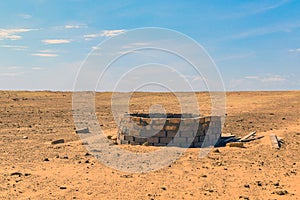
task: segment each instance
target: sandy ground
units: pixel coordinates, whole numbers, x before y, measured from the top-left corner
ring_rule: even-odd
[[[254,131],[265,137],[245,144],[245,148],[229,147],[222,147],[212,150],[206,158],[199,158],[199,149],[195,148],[187,150],[181,158],[172,164],[157,171],[140,174],[131,174],[115,170],[104,165],[88,153],[75,131],[72,116],[72,94],[59,92],[24,92],[0,91],[0,157],[0,199],[300,199],[300,156],[299,152],[300,142],[300,91],[282,92],[237,92],[227,93],[227,116],[223,133],[231,133],[237,136],[242,136]],[[130,102],[131,111],[147,112],[149,107],[153,103],[159,103],[165,106],[168,112],[179,112],[179,106],[174,95],[164,93],[135,93]],[[96,106],[98,118],[107,135],[115,135],[117,126],[114,122],[110,108],[110,93],[98,93]],[[207,93],[198,93],[200,111],[203,115],[209,113],[209,97]],[[284,143],[280,150],[270,149],[269,133],[271,133],[283,138]],[[64,139],[66,143],[54,145],[50,142],[59,139]],[[147,151],[156,147],[148,147],[140,146],[139,149]],[[124,147],[130,150],[138,147]]]

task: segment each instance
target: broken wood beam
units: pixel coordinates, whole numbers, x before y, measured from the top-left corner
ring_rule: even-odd
[[[247,142],[260,139],[264,137],[265,136],[260,136],[253,138],[245,139],[242,141],[240,142]]]
[[[241,139],[240,140],[242,143],[243,141],[248,139],[256,134],[256,131],[255,131],[253,132],[252,132],[249,134],[245,136]]]

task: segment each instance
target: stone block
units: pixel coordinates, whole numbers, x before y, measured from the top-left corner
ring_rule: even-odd
[[[159,143],[167,144],[173,141],[171,140],[174,138],[170,137],[171,138],[168,137],[166,138],[159,138]]]
[[[177,135],[179,131],[166,131],[166,136],[169,137],[175,137]]]
[[[173,131],[178,130],[178,125],[167,125],[165,126],[164,126],[163,130],[168,131]]]

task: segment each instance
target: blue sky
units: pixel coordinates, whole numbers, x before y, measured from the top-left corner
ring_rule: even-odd
[[[192,38],[205,48],[217,65],[223,79],[226,90],[300,90],[300,0],[263,0],[243,1],[237,0],[169,1],[103,1],[81,0],[32,0],[22,1],[12,0],[0,2],[0,89],[27,90],[72,90],[74,81],[79,67],[90,51],[101,42],[112,36],[132,29],[146,27],[159,27],[176,30]]]

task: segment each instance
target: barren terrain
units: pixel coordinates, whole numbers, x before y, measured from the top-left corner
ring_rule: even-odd
[[[0,91],[0,194],[0,199],[300,199],[300,156],[299,152],[300,142],[300,91],[278,92],[233,92],[227,93],[227,115],[223,133],[231,133],[237,136],[243,136],[253,131],[257,131],[257,135],[266,137],[245,144],[245,148],[229,147],[214,148],[206,158],[199,158],[199,149],[195,148],[187,150],[181,158],[172,164],[157,171],[140,174],[131,174],[115,170],[104,165],[88,153],[75,131],[72,116],[72,93],[62,92],[28,92]],[[130,102],[130,108],[132,112],[147,112],[151,104],[158,103],[164,106],[168,112],[179,112],[180,108],[174,95],[167,93],[135,93]],[[96,100],[97,115],[106,135],[116,135],[117,126],[111,114],[110,103],[111,93],[98,93]],[[210,102],[208,93],[198,93],[200,112],[204,114],[209,114]],[[279,150],[271,149],[269,138],[271,132],[282,138],[284,142]],[[125,149],[153,150],[154,147],[141,146],[137,147],[129,146]],[[65,139],[64,143],[55,145],[50,142],[59,139]]]

